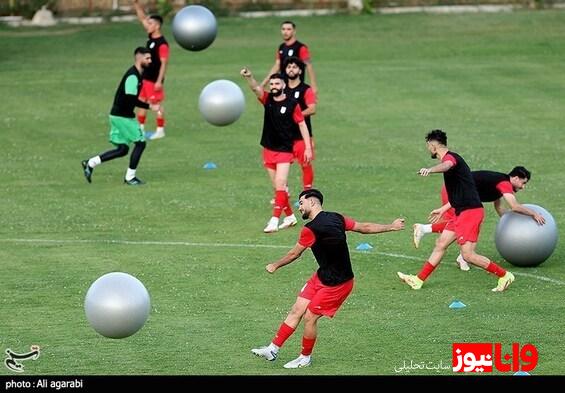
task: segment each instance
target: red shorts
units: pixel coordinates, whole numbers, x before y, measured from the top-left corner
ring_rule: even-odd
[[[462,245],[469,242],[477,243],[480,231],[480,227],[484,218],[484,208],[476,208],[465,210],[458,215],[455,219],[454,222],[457,244]]]
[[[139,95],[139,99],[143,101],[149,102],[151,104],[158,104],[162,102],[165,98],[164,87],[159,91],[155,91],[154,87],[155,83],[147,80],[143,80],[141,90]]]
[[[263,147],[262,157],[263,155],[263,163],[264,167],[271,169],[276,169],[276,165],[280,163],[293,163],[293,152],[282,152],[274,151]]]
[[[306,165],[310,165],[310,163],[306,164],[305,163],[304,161],[305,143],[303,139],[299,139],[301,140],[295,140],[293,144],[293,154],[299,165],[303,166]],[[315,156],[314,151],[314,143],[313,139],[311,139],[312,149],[312,159],[313,161]]]
[[[315,272],[302,289],[298,296],[305,299],[310,300],[308,308],[312,313],[329,317],[333,317],[337,311],[352,291],[354,283],[354,278],[336,286],[327,286],[321,283],[316,272]]]

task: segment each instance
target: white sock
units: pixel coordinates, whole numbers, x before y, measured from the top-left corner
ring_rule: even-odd
[[[139,127],[142,132],[143,132],[145,131],[144,124],[140,123],[139,122]]]
[[[268,347],[269,350],[277,353],[279,350],[281,348],[271,342]]]
[[[292,220],[291,219],[297,220],[296,219],[296,218],[294,214],[292,214],[288,216],[284,219]]]
[[[97,156],[90,158],[88,162],[88,166],[92,168],[96,167],[97,165],[101,164],[101,161],[100,156]]]
[[[430,224],[423,224],[421,226],[424,234],[425,233],[431,233],[432,231],[432,225]]]
[[[135,179],[136,171],[137,170],[128,168],[126,172],[125,179],[126,180],[128,181],[133,179],[134,177]]]
[[[157,127],[156,129],[156,133],[159,134],[164,134],[164,127]]]

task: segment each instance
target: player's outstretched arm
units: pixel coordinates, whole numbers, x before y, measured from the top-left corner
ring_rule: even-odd
[[[283,266],[287,265],[291,263],[300,257],[306,248],[300,244],[298,242],[288,253],[277,261],[273,263],[268,264],[266,267],[267,272],[273,273],[279,268]]]
[[[533,219],[540,225],[545,224],[545,218],[534,210],[530,209],[518,202],[514,194],[510,193],[503,193],[503,197],[510,207],[512,211],[529,216]]]
[[[262,86],[258,84],[258,83],[255,79],[251,71],[251,70],[246,67],[244,67],[240,72],[240,74],[247,82],[250,88],[255,94],[258,98],[262,97],[264,93],[264,90]]]
[[[147,21],[147,16],[143,8],[139,2],[138,0],[133,0],[133,4],[136,12],[136,14],[139,20],[145,28]]]
[[[390,224],[384,224],[365,222],[356,222],[352,230],[359,233],[368,234],[373,234],[385,232],[396,231],[403,230],[405,226],[405,219],[401,218],[398,218]]]

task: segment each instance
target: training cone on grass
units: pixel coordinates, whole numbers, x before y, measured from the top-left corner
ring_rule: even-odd
[[[461,309],[466,307],[467,306],[463,303],[457,300],[455,301],[453,301],[449,306],[450,309]]]
[[[372,247],[369,243],[360,243],[356,248],[356,250],[365,251],[369,251],[373,249],[373,245]]]

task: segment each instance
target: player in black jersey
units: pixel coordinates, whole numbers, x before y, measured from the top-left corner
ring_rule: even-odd
[[[286,59],[284,68],[287,75],[286,94],[292,98],[298,101],[308,129],[312,145],[312,158],[308,163],[304,159],[305,144],[299,132],[294,135],[293,150],[294,157],[302,171],[303,190],[313,188],[314,175],[314,171],[312,163],[315,157],[312,125],[310,117],[316,113],[316,95],[311,87],[300,79],[305,64],[297,57],[290,57]]]
[[[472,174],[481,202],[493,202],[494,207],[498,215],[501,216],[508,210],[503,207],[502,200],[509,206],[509,210],[529,216],[540,225],[545,224],[545,219],[542,215],[518,202],[515,194],[526,187],[531,178],[531,172],[522,166],[516,166],[507,174],[499,172],[486,170],[473,171]],[[442,207],[433,210],[429,215],[430,224],[414,224],[413,230],[414,245],[418,248],[420,240],[428,233],[441,233],[454,214],[454,210],[449,203],[445,187],[442,187],[441,193]],[[461,270],[468,271],[469,266],[460,254],[457,258],[457,262]]]
[[[151,104],[158,104],[160,108],[156,113],[156,131],[148,137],[152,140],[165,137],[165,122],[164,109],[162,104],[165,99],[165,91],[164,87],[165,75],[169,58],[169,46],[167,41],[160,30],[163,23],[163,18],[159,15],[146,15],[138,0],[133,1],[136,11],[139,20],[148,34],[147,48],[151,51],[152,63],[143,75],[143,83],[141,91],[139,95],[140,99]],[[139,109],[137,116],[143,132],[146,119],[146,109]]]
[[[287,317],[281,325],[273,340],[268,346],[252,349],[252,353],[271,361],[276,360],[280,348],[294,332],[300,321],[304,318],[304,329],[301,354],[298,358],[285,364],[284,368],[297,368],[309,366],[311,362],[311,355],[317,336],[317,322],[322,316],[333,317],[353,289],[354,279],[345,231],[352,231],[365,234],[373,234],[404,229],[404,219],[398,218],[390,224],[381,224],[365,222],[357,222],[350,218],[334,212],[327,212],[322,210],[323,196],[316,188],[301,192],[299,200],[299,208],[303,218],[310,220],[301,231],[298,242],[288,253],[277,261],[266,266],[267,272],[273,273],[278,269],[298,259],[307,248],[311,248],[319,267],[301,290]]]
[[[305,65],[301,79],[304,80],[306,73],[309,75],[309,80],[313,90],[317,94],[318,88],[309,50],[307,45],[301,42],[296,39],[296,26],[294,22],[290,21],[284,21],[281,25],[281,34],[284,42],[279,47],[276,53],[274,64],[269,72],[260,85],[264,86],[268,83],[270,75],[274,73],[281,73],[286,77],[284,67],[285,62],[288,57],[294,56],[299,58]]]
[[[102,163],[127,155],[129,150],[129,145],[133,143],[134,147],[124,181],[129,185],[139,185],[144,183],[136,177],[136,170],[146,145],[145,138],[135,117],[134,107],[138,107],[155,110],[159,109],[158,105],[150,105],[139,100],[138,96],[141,88],[141,75],[143,71],[151,62],[150,50],[143,47],[139,47],[134,50],[135,64],[126,71],[116,91],[110,114],[110,129],[109,140],[116,148],[86,160],[82,161],[83,172],[86,179],[90,184],[94,168]]]
[[[266,92],[257,82],[248,68],[243,68],[240,73],[247,81],[251,89],[264,107],[263,129],[260,143],[263,147],[263,162],[275,191],[275,201],[271,218],[264,229],[264,233],[272,233],[296,225],[297,221],[292,211],[286,189],[287,185],[290,166],[293,161],[293,137],[296,132],[300,132],[305,142],[305,149],[304,158],[305,162],[310,162],[312,155],[310,137],[299,105],[297,101],[289,97],[284,92],[285,84],[281,74],[272,74],[269,83],[270,93]],[[279,226],[279,219],[283,211],[286,216]]]
[[[497,286],[491,290],[497,292],[504,291],[515,279],[513,274],[507,271],[486,257],[475,252],[480,230],[480,226],[484,218],[484,211],[471,171],[462,157],[456,153],[449,150],[447,146],[447,134],[440,130],[433,130],[426,135],[426,143],[432,158],[436,158],[442,162],[430,168],[422,168],[417,172],[422,176],[427,176],[433,173],[443,173],[448,199],[455,212],[455,218],[448,223],[438,239],[431,255],[417,275],[409,275],[398,272],[399,278],[413,289],[420,289],[425,281],[441,261],[447,249],[456,240],[463,258],[468,262],[484,269],[498,277]]]

